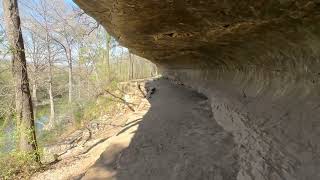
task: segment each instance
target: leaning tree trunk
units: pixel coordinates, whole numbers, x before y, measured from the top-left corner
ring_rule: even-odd
[[[14,78],[16,95],[15,98],[16,105],[17,121],[19,136],[19,147],[21,151],[35,155],[34,156],[35,160],[39,161],[39,156],[37,152],[37,145],[35,131],[34,118],[32,100],[30,92],[26,61],[23,38],[22,36],[18,6],[17,0],[3,0],[4,17],[5,17],[6,30],[8,37],[9,42],[11,46],[12,58],[12,70]]]

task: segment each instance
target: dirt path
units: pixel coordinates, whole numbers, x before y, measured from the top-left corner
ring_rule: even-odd
[[[133,121],[125,128],[109,140],[105,151],[89,170],[80,177],[86,180],[106,179],[129,180],[187,180],[204,179],[217,180],[227,180],[236,179],[236,175],[238,171],[237,157],[234,153],[235,146],[232,136],[224,131],[215,121],[212,117],[211,109],[206,98],[198,94],[183,87],[175,85],[166,80],[162,79],[149,84],[157,89],[149,101],[151,106],[148,112],[143,116],[142,120],[137,121]]]
[[[146,114],[150,107],[149,103],[142,95],[136,86],[138,85],[134,82],[129,82],[128,84],[130,88],[128,96],[135,104],[135,112],[130,111],[124,103],[120,103],[120,111],[115,112],[115,115],[111,119],[95,121],[91,122],[95,131],[90,133],[91,135],[88,140],[88,128],[80,129],[69,135],[58,143],[53,145],[46,154],[53,156],[53,154],[60,154],[63,152],[61,156],[59,156],[59,161],[46,167],[46,170],[35,174],[30,178],[33,180],[57,180],[76,179],[80,179],[83,175],[99,158],[102,153],[116,142],[121,141],[120,138],[128,138],[132,135],[127,134],[128,130],[133,130],[135,124],[142,120],[143,116]],[[75,141],[72,139],[81,139],[74,144],[70,144],[70,141]],[[117,136],[117,133],[127,132],[120,136]]]

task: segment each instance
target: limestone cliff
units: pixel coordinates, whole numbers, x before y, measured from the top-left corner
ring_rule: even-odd
[[[96,19],[123,45],[129,48],[135,53],[156,63],[167,77],[180,81],[204,94],[210,98],[213,116],[224,129],[232,133],[238,146],[240,168],[237,179],[242,180],[268,180],[277,179],[299,180],[320,179],[320,69],[320,1],[316,0],[169,0],[96,0],[92,1],[84,0],[75,0],[79,6]]]

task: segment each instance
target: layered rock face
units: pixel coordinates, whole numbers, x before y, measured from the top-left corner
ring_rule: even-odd
[[[84,0],[75,0],[80,7],[103,24],[110,33],[123,45],[131,49],[135,54],[145,57],[157,64],[165,76],[179,81],[205,94],[210,100],[214,117],[223,128],[233,134],[238,147],[240,170],[236,179],[243,180],[276,180],[280,179],[299,180],[320,179],[320,46],[320,1],[296,0],[143,0],[96,0],[92,1]]]

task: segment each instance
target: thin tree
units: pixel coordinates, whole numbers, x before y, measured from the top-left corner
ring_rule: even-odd
[[[55,118],[55,108],[53,90],[54,89],[53,84],[53,80],[54,56],[53,41],[51,36],[52,32],[52,22],[49,21],[51,13],[50,14],[50,9],[49,2],[46,0],[38,0],[36,1],[31,1],[31,6],[27,6],[31,11],[32,12],[36,12],[36,15],[30,14],[28,15],[32,18],[29,21],[34,25],[30,25],[28,28],[31,33],[37,34],[42,41],[44,42],[43,47],[44,51],[43,54],[45,57],[44,59],[46,60],[45,64],[47,64],[48,71],[47,76],[47,90],[49,97],[50,107],[50,111],[49,122],[47,128],[48,129],[52,129],[56,123]]]
[[[31,61],[29,72],[29,78],[32,86],[32,90],[33,110],[36,120],[36,113],[38,101],[37,93],[38,89],[38,85],[41,84],[41,74],[44,70],[45,68],[45,64],[43,61],[45,52],[44,51],[43,44],[40,39],[34,32],[30,31],[28,36],[30,36],[29,41],[25,41],[24,45],[26,50],[26,53],[28,57]]]
[[[132,56],[132,54],[129,50],[129,80],[135,79],[134,78],[134,60]]]
[[[19,136],[19,146],[20,150],[24,152],[29,153],[34,156],[34,160],[41,161],[37,152],[37,144],[35,130],[32,100],[30,92],[29,84],[26,61],[25,53],[24,48],[24,43],[21,30],[20,18],[19,13],[17,0],[3,0],[4,18],[6,26],[6,30],[9,41],[12,54],[12,69],[13,75],[15,82],[15,99],[16,107],[17,121]]]
[[[49,26],[48,19],[48,12],[46,1],[40,1],[42,11],[43,15],[44,22],[45,38],[45,42],[47,51],[48,69],[48,82],[49,86],[48,91],[50,102],[50,112],[49,125],[49,129],[54,127],[55,123],[55,109],[53,93],[53,70],[52,72],[53,66],[53,60],[51,46],[51,42]]]
[[[72,46],[74,42],[74,39],[70,39],[68,36],[68,34],[63,34],[66,32],[60,33],[63,35],[63,39],[65,43],[65,44],[56,39],[53,40],[58,43],[62,48],[65,54],[66,60],[67,58],[68,68],[68,104],[71,105],[73,100],[72,98],[73,94],[73,68],[72,51]]]
[[[105,60],[105,64],[106,72],[105,77],[106,75],[109,81],[110,81],[111,75],[110,60],[110,55],[111,39],[111,35],[108,34],[108,32],[106,32],[106,45]]]

